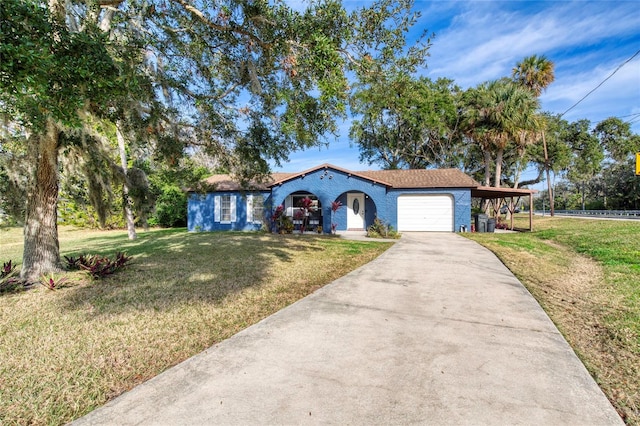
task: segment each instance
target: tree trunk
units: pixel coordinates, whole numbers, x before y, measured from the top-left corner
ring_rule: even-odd
[[[548,153],[546,141],[545,133],[546,132],[542,131],[542,136],[544,155],[544,162],[548,189],[550,212],[550,214],[553,218],[554,214],[554,196],[551,182],[550,178]]]
[[[484,165],[485,169],[484,184],[486,187],[490,186],[491,178],[491,154],[488,149],[483,151],[484,157]],[[488,199],[483,199],[480,207],[482,211],[488,214],[489,210],[490,204]]]
[[[43,134],[31,135],[28,142],[30,161],[32,168],[29,178],[26,206],[26,214],[24,232],[24,241],[23,262],[20,277],[30,282],[36,282],[42,274],[62,271],[60,257],[57,225],[58,175],[58,165],[59,131],[55,123],[48,119]]]
[[[485,169],[484,186],[490,186],[491,178],[491,167],[490,169],[491,161],[491,154],[488,150],[484,150],[484,163]]]
[[[521,177],[522,173],[521,166],[522,156],[521,158],[516,165],[516,171],[515,169],[513,188],[518,190],[519,186],[519,181]]]
[[[501,185],[501,172],[504,149],[499,149],[496,155],[495,177],[495,182],[494,186],[498,189]]]
[[[132,210],[132,201],[129,196],[129,191],[127,181],[127,175],[128,171],[124,137],[121,128],[121,124],[118,120],[116,124],[116,133],[120,156],[121,164],[125,178],[123,186],[123,203],[126,225],[127,223],[128,237],[131,240],[135,240],[137,237]]]

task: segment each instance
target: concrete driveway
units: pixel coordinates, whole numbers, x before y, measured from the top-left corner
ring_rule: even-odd
[[[79,425],[110,424],[176,425],[225,424],[243,425],[292,424],[472,424],[591,425],[624,424],[543,310],[521,284],[491,252],[456,234],[424,233],[405,233],[401,240],[379,258],[257,324],[173,368],[75,422]]]

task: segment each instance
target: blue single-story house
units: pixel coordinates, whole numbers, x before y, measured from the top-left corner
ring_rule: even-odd
[[[299,173],[273,173],[267,183],[252,184],[250,188],[243,187],[228,175],[213,175],[204,182],[211,190],[205,193],[190,192],[188,200],[188,231],[205,231],[274,229],[273,214],[278,208],[295,223],[300,223],[303,202],[308,204],[304,212],[307,231],[331,232],[333,227],[337,231],[364,230],[378,218],[398,231],[421,231],[454,232],[470,228],[472,190],[480,187],[477,182],[458,169],[352,171],[328,164],[324,164]],[[333,202],[340,202],[341,207],[334,211],[331,207]]]

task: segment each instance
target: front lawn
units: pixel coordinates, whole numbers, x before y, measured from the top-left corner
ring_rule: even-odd
[[[535,217],[533,233],[503,234],[467,234],[471,238],[492,250],[521,281],[539,302],[582,360],[605,393],[628,424],[640,424],[640,222],[596,220],[565,218]]]
[[[140,233],[138,240],[129,241],[124,231],[92,231],[64,228],[59,231],[62,255],[97,254],[111,256],[119,250],[135,257],[132,263],[112,276],[93,282],[82,272],[71,273],[61,289],[51,291],[41,286],[32,291],[0,295],[0,424],[62,424],[85,414],[114,397],[189,357],[255,323],[374,258],[389,247],[390,243],[349,241],[329,236],[287,236],[252,233],[188,233],[184,230],[156,230]],[[0,262],[21,260],[22,240],[20,229],[0,229]]]

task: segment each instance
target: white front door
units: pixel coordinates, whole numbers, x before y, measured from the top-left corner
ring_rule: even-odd
[[[347,193],[347,228],[350,230],[365,230],[365,199],[363,193]]]

